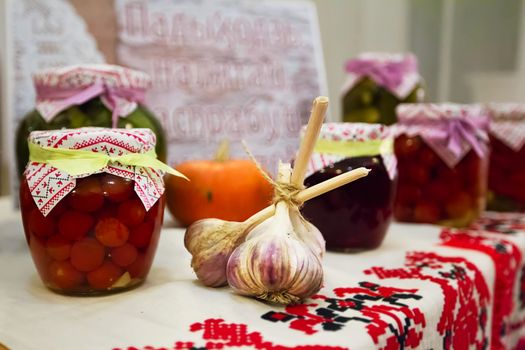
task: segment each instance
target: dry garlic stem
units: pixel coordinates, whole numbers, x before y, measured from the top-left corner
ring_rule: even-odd
[[[227,277],[229,285],[238,293],[242,295],[251,296],[271,302],[282,304],[294,304],[318,292],[323,282],[323,272],[320,257],[304,242],[297,236],[290,218],[290,211],[288,205],[282,201],[277,203],[275,216],[267,220],[271,224],[264,224],[268,229],[247,240],[234,250],[228,261],[227,270]]]

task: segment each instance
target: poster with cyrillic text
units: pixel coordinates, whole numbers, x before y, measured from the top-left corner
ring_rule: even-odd
[[[118,23],[117,59],[120,64],[144,70],[152,76],[153,88],[147,93],[146,104],[161,120],[168,138],[170,163],[175,164],[192,159],[212,159],[219,142],[227,138],[231,143],[231,157],[246,157],[240,141],[245,140],[254,156],[269,170],[274,171],[278,160],[288,161],[292,159],[299,144],[300,127],[307,122],[313,99],[320,94],[326,94],[326,80],[316,10],[313,4],[305,1],[283,2],[209,0],[205,1],[183,0],[176,1],[166,0],[117,0],[115,4]]]

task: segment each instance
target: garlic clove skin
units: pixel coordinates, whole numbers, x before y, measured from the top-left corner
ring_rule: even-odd
[[[225,221],[217,219],[203,219],[194,223],[187,228],[185,235],[184,243],[186,248],[192,255],[191,265],[198,278],[204,285],[212,287],[219,287],[227,285],[226,270],[226,266],[229,258],[234,249],[240,244],[246,235],[247,227],[241,223]]]
[[[200,256],[192,260],[192,267],[194,270],[198,279],[205,285],[209,287],[221,287],[227,285],[226,268],[230,254],[221,252],[214,254],[207,258]]]
[[[298,238],[304,242],[315,254],[321,258],[323,258],[326,251],[324,238],[319,230],[312,224],[303,218],[301,214],[296,210],[290,208],[290,218],[294,232]],[[250,231],[246,237],[246,241],[258,237],[266,232],[272,223],[274,221],[270,218],[257,225]]]
[[[266,233],[273,222],[273,218],[272,217],[270,218],[265,220],[253,228],[249,231],[246,237],[246,241],[260,236],[261,235]]]
[[[314,253],[322,259],[326,251],[326,245],[325,240],[322,234],[317,227],[303,218],[299,211],[290,208],[290,218],[296,234]]]
[[[242,295],[252,296],[272,302],[286,305],[297,303],[303,299],[311,296],[318,292],[322,286],[323,280],[322,266],[318,257],[298,239],[292,238],[270,237],[266,235],[247,241],[234,250],[228,261],[227,268],[227,281],[234,291]]]
[[[320,259],[306,244],[297,237],[290,219],[288,208],[284,202],[277,205],[276,214],[269,223],[265,224],[266,232],[260,231],[235,249],[228,260],[227,269],[227,277],[228,283],[236,293],[243,295],[250,296],[280,304],[295,304],[319,291],[323,283],[323,271]]]
[[[209,219],[203,219],[196,221],[186,228],[184,239],[184,245],[187,250],[192,254],[197,251],[201,249],[205,246],[213,243],[212,241],[214,237],[210,232],[214,232],[220,229],[227,221],[222,220],[218,219],[211,218]]]

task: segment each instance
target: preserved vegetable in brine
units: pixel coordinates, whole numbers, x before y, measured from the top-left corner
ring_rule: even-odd
[[[89,127],[149,128],[156,134],[156,150],[158,158],[162,161],[166,161],[166,147],[164,131],[159,121],[143,104],[144,94],[151,84],[149,76],[142,72],[114,65],[80,65],[47,69],[34,74],[33,78],[37,97],[35,109],[27,114],[18,126],[16,134],[16,145],[17,167],[19,174],[23,172],[28,160],[29,152],[27,145],[27,139],[31,131],[40,130],[53,130]]]
[[[422,102],[424,95],[422,84],[422,79],[418,72],[417,63],[417,58],[412,54],[364,53],[348,61],[345,67],[347,78],[342,90],[343,121],[348,122],[381,123],[388,125],[393,124],[397,121],[395,108],[401,103],[409,103]]]
[[[521,212],[525,211],[525,105],[516,103],[493,103],[488,106],[491,118],[490,132],[491,154],[490,158],[489,177],[488,209],[496,211],[516,211]]]
[[[41,278],[45,285],[56,292],[81,295],[105,294],[129,289],[138,285],[144,281],[150,269],[155,253],[163,220],[164,206],[164,188],[162,176],[164,170],[176,175],[181,175],[155,158],[155,135],[148,129],[128,129],[80,128],[71,130],[37,131],[31,133],[29,139],[30,160],[23,175],[20,190],[21,213],[26,237],[32,257]]]
[[[481,106],[448,104],[406,104],[398,107],[399,124],[394,145],[394,149],[398,163],[399,180],[395,203],[394,217],[400,221],[437,224],[458,227],[467,226],[476,219],[485,208],[489,149],[487,133],[488,127],[488,118],[486,112]]]

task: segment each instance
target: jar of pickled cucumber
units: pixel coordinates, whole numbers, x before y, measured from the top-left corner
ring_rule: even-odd
[[[490,132],[491,154],[490,158],[489,177],[488,209],[496,211],[516,211],[525,212],[525,104],[513,103],[495,103],[487,106],[491,117]]]
[[[118,65],[77,65],[43,70],[33,75],[33,79],[36,92],[36,102],[35,109],[26,115],[17,128],[16,137],[16,153],[18,173],[21,175],[28,161],[28,152],[27,139],[31,131],[86,127],[150,128],[155,134],[157,139],[156,150],[159,160],[166,161],[166,146],[163,128],[157,119],[143,104],[144,96],[151,83],[149,76],[143,72],[119,66]]]
[[[399,103],[409,103],[422,102],[424,98],[424,91],[421,77],[418,72],[417,59],[413,54],[364,53],[348,61],[344,67],[348,77],[341,91],[343,121],[350,122],[380,123],[390,125],[397,121],[395,109]]]
[[[373,249],[379,247],[386,234],[392,218],[396,181],[396,164],[392,149],[392,140],[389,128],[380,124],[350,123],[327,123],[322,126],[320,134],[309,163],[305,185],[309,187],[330,179],[359,167],[371,168],[369,175],[365,178],[346,185],[324,194],[305,203],[301,210],[303,215],[317,227],[323,235],[328,250],[343,251],[352,251]]]
[[[475,220],[485,208],[488,172],[489,150],[488,135],[489,119],[485,108],[478,105],[462,105],[447,103],[443,104],[403,104],[397,107],[399,122],[396,128],[397,136],[394,143],[394,150],[398,163],[398,185],[394,208],[394,216],[399,221],[437,224],[446,226],[461,227],[467,226]]]
[[[163,219],[164,197],[163,170],[178,175],[176,171],[157,160],[155,154],[155,135],[148,129],[128,129],[80,128],[70,130],[36,131],[29,135],[30,161],[27,165],[20,185],[20,205],[26,240],[37,270],[43,283],[52,290],[63,294],[80,295],[91,295],[106,294],[126,290],[139,285],[147,278],[156,250]]]

